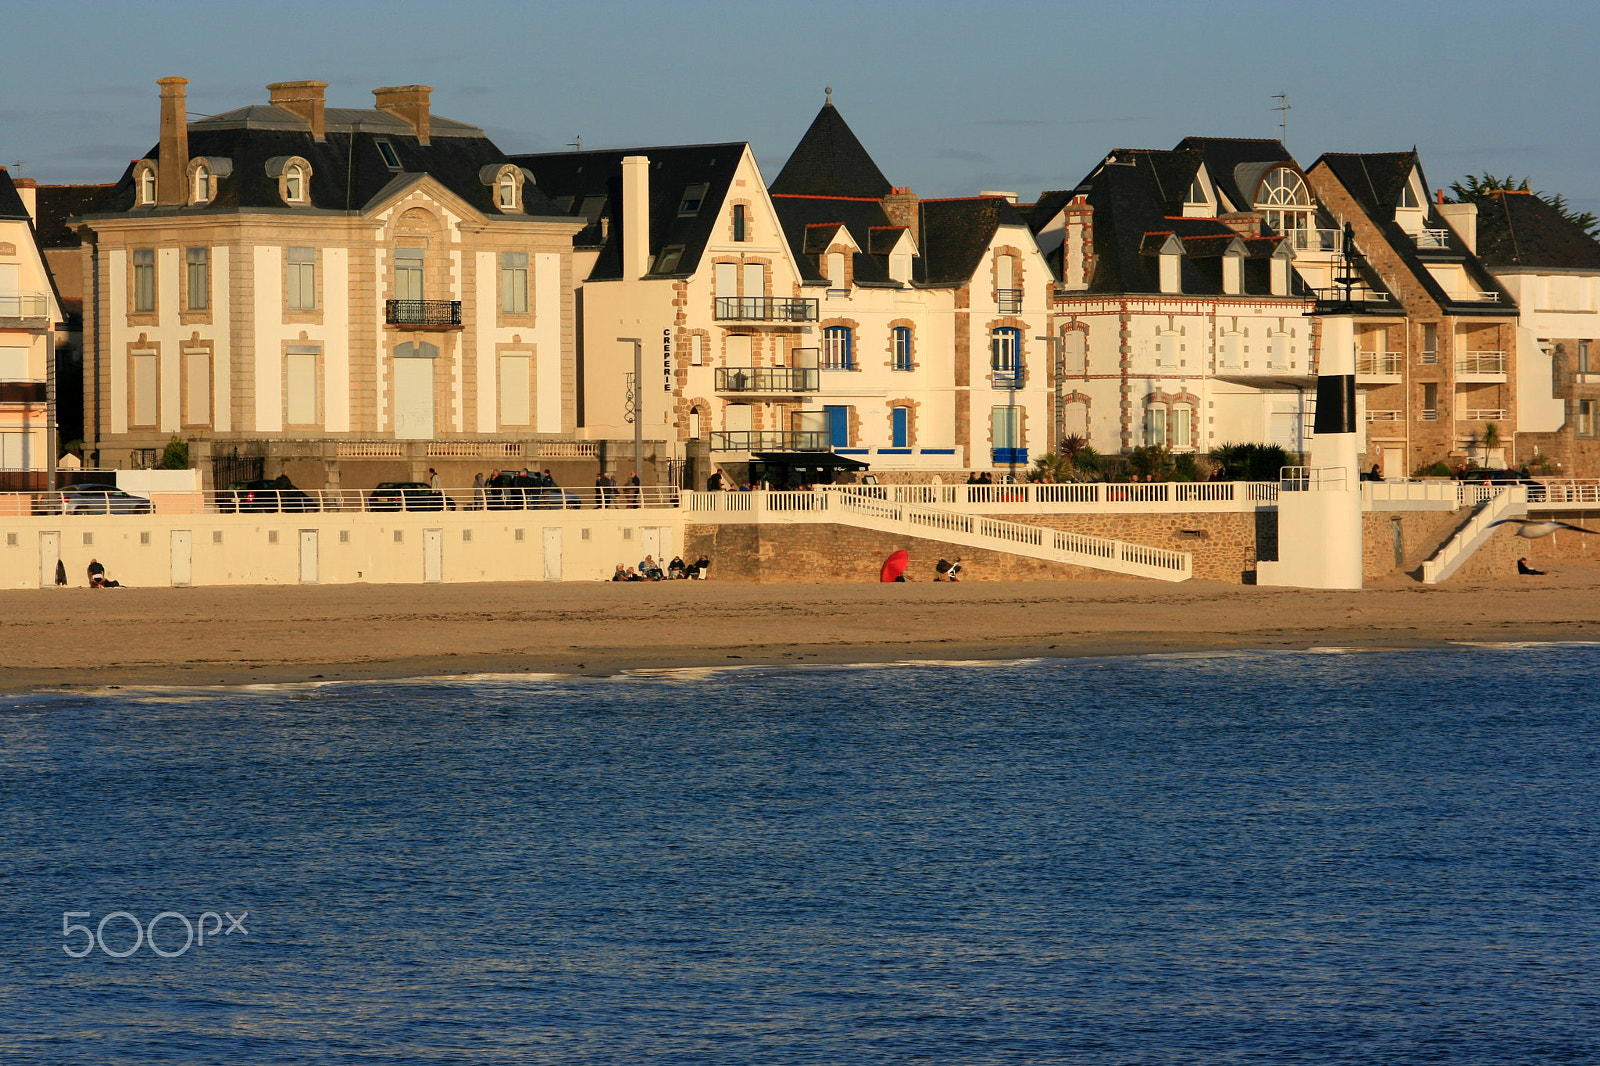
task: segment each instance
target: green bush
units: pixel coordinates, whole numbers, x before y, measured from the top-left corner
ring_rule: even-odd
[[[188,469],[189,465],[189,444],[174,435],[167,444],[158,464],[159,469],[169,470]]]
[[[1443,461],[1438,461],[1434,463],[1421,465],[1414,471],[1412,476],[1417,478],[1428,477],[1451,477],[1453,472],[1449,466]]]
[[[1279,479],[1282,467],[1293,465],[1293,459],[1285,449],[1276,444],[1223,444],[1214,448],[1210,454],[1210,459],[1217,467],[1223,480],[1236,481],[1275,481]]]

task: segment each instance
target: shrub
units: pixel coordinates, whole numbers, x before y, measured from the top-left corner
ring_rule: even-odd
[[[189,465],[189,444],[174,435],[167,444],[158,464],[159,469],[169,470],[188,469]]]

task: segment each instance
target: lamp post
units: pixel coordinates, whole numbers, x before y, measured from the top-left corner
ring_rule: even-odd
[[[643,417],[642,406],[642,339],[635,337],[618,337],[618,343],[632,343],[634,354],[634,366],[631,396],[633,409],[631,419],[634,429],[634,468],[635,473],[643,469],[642,424]]]

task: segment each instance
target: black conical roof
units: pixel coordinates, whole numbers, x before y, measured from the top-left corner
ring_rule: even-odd
[[[830,101],[824,105],[769,189],[774,194],[882,199],[892,191],[891,185]]]

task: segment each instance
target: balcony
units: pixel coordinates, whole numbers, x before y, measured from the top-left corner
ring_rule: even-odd
[[[1424,229],[1415,234],[1416,247],[1420,249],[1448,249],[1450,245],[1450,231],[1446,229]]]
[[[1295,251],[1335,252],[1339,250],[1341,238],[1340,231],[1331,229],[1299,229],[1287,231],[1283,236]]]
[[[741,452],[748,453],[763,452],[808,451],[824,452],[830,450],[827,431],[746,430],[742,431],[713,431],[710,435],[710,451],[715,452]]]
[[[1391,304],[1389,294],[1370,290],[1361,286],[1354,286],[1350,293],[1350,299],[1354,302],[1383,306]],[[1316,287],[1311,290],[1318,302],[1325,304],[1342,304],[1345,298],[1345,291],[1342,286],[1331,286],[1329,287]]]
[[[1506,352],[1496,350],[1469,350],[1455,358],[1455,374],[1459,378],[1503,379],[1506,373]]]
[[[1357,352],[1356,375],[1364,377],[1400,377],[1403,366],[1403,353],[1393,352]]]
[[[741,393],[755,392],[770,393],[798,393],[816,391],[819,387],[819,371],[814,367],[727,367],[715,369],[715,388],[716,392]]]
[[[385,306],[385,324],[398,329],[427,330],[460,330],[462,326],[460,301],[438,300],[387,300]]]
[[[1500,408],[1486,409],[1467,409],[1457,408],[1455,421],[1504,421],[1508,416],[1507,409]]]
[[[1018,389],[1023,387],[1025,380],[1025,367],[1020,364],[1008,366],[991,366],[992,383],[995,388]]]
[[[45,293],[0,293],[0,318],[46,318],[49,313],[49,302]]]
[[[9,404],[15,403],[22,404],[36,403],[41,404],[46,402],[46,383],[41,381],[0,381],[0,403]]]
[[[798,298],[740,297],[719,297],[715,299],[714,318],[718,321],[773,322],[815,322],[818,318],[818,300]]]
[[[1403,413],[1398,410],[1377,410],[1368,408],[1365,413],[1367,423],[1400,422],[1403,418]]]
[[[1021,313],[1023,304],[1023,289],[997,289],[998,312],[1002,314],[1014,314]]]
[[[1493,291],[1471,290],[1457,290],[1446,292],[1447,297],[1450,301],[1460,303],[1499,303],[1501,293]]]

